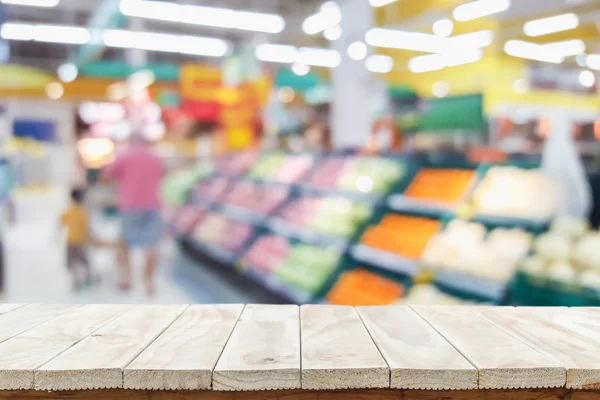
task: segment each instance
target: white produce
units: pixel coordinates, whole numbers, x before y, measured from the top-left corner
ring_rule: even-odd
[[[563,236],[552,233],[546,233],[539,236],[536,241],[534,247],[538,255],[542,258],[548,261],[565,260],[569,258],[571,250],[571,241]]]
[[[592,233],[589,233],[583,236],[575,245],[572,253],[572,257],[575,262],[582,267],[600,270],[600,233],[596,232]]]
[[[538,276],[544,274],[546,263],[543,259],[535,255],[525,258],[521,264],[522,270],[531,275],[536,275]]]
[[[581,273],[579,277],[579,281],[582,286],[594,289],[600,290],[600,271],[592,270],[587,270]]]
[[[575,280],[577,275],[576,271],[570,263],[565,261],[556,261],[549,265],[548,276],[550,279],[564,283],[573,283]]]
[[[551,232],[557,234],[573,239],[577,239],[581,237],[588,231],[589,227],[588,221],[582,218],[570,216],[561,216],[556,218],[553,222],[551,226]]]

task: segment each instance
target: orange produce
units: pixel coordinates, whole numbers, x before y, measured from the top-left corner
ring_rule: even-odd
[[[408,197],[419,199],[453,203],[458,201],[471,183],[475,173],[473,170],[459,169],[440,169],[424,168],[419,171],[406,190],[404,194]]]
[[[403,285],[366,270],[361,269],[357,269],[352,271],[343,273],[328,294],[327,299],[329,303],[337,305],[363,306],[372,305],[386,305],[391,304],[403,295],[404,289]]]
[[[419,258],[431,236],[439,231],[441,227],[441,223],[439,221],[427,218],[393,214],[386,214],[379,224],[369,227],[364,234],[361,241],[362,243],[375,248],[400,255],[404,257],[415,259]]]

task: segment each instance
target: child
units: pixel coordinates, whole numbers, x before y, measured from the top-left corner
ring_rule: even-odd
[[[73,277],[75,288],[79,289],[85,284],[91,283],[91,273],[86,248],[89,239],[88,224],[88,215],[83,203],[83,190],[76,189],[71,191],[71,197],[72,201],[69,207],[62,216],[60,224],[68,229],[67,247],[67,265]],[[81,279],[77,270],[78,263],[82,265],[85,276]]]

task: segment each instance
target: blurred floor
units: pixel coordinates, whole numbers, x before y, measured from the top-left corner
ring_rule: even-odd
[[[90,249],[89,254],[92,268],[99,281],[93,286],[76,291],[71,288],[71,278],[66,268],[65,245],[64,235],[59,234],[59,217],[67,202],[67,195],[55,189],[47,192],[31,193],[20,193],[15,196],[15,204],[17,212],[17,223],[6,228],[4,235],[6,282],[5,292],[0,301],[11,302],[81,303],[229,303],[252,302],[251,298],[223,279],[182,256],[171,239],[162,242],[160,271],[157,278],[157,295],[149,298],[144,293],[142,282],[143,256],[138,252],[134,253],[133,260],[135,279],[133,291],[126,293],[117,290],[117,270],[116,255],[114,249]],[[108,218],[97,212],[91,212],[91,224],[93,233],[102,239],[112,241],[118,237],[119,223],[117,218]]]

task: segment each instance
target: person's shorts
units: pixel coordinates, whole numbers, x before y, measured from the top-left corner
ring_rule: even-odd
[[[157,245],[161,238],[163,231],[163,221],[159,210],[146,210],[134,211],[129,210],[121,212],[122,228],[122,238],[128,247],[151,247]]]

